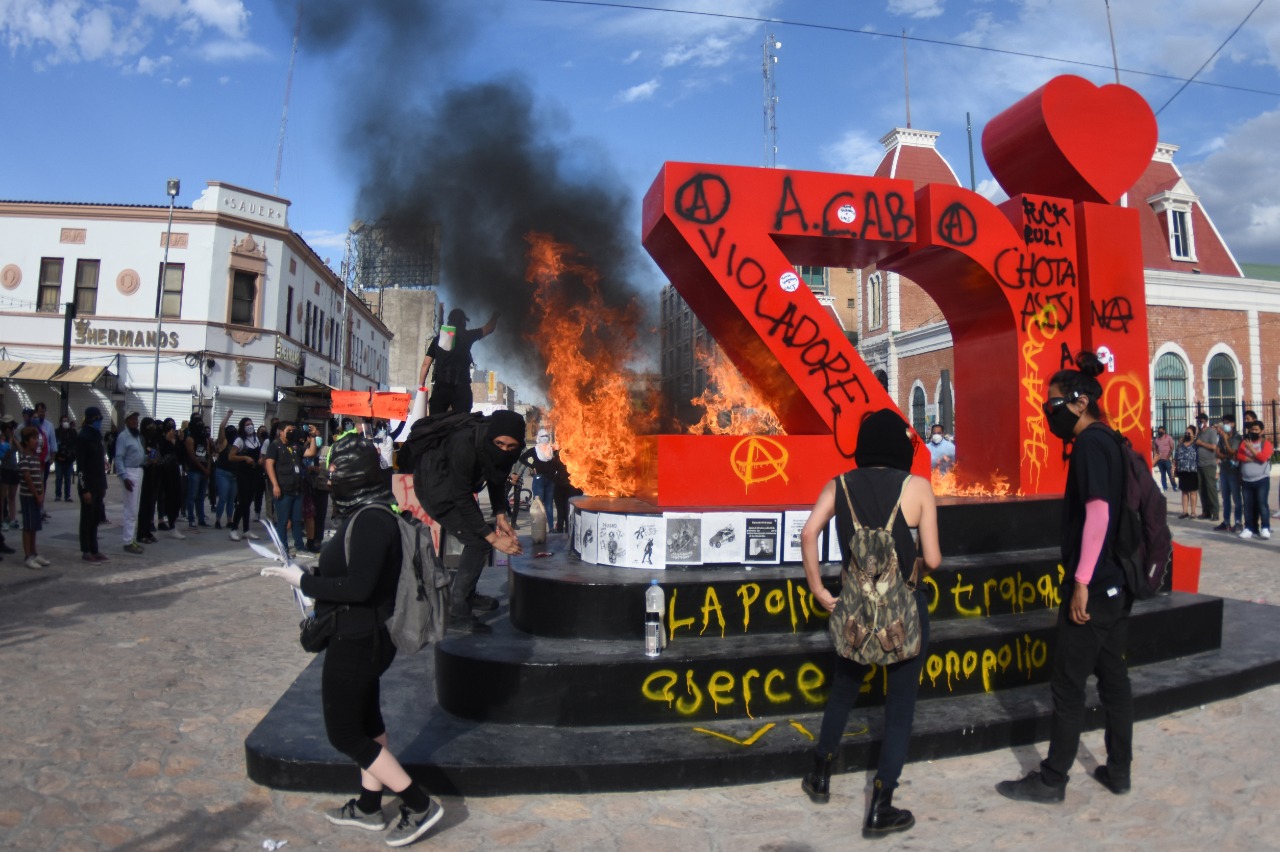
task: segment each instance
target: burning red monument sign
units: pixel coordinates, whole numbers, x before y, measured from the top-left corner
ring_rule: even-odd
[[[1048,378],[1082,348],[1104,350],[1111,364],[1103,378],[1106,410],[1141,453],[1147,448],[1147,336],[1138,212],[1117,204],[1148,162],[1157,142],[1155,117],[1139,95],[1122,85],[1095,86],[1080,77],[1057,77],[992,120],[982,138],[988,165],[1011,199],[998,206],[964,188],[928,185],[915,192],[910,181],[783,170],[666,163],[644,200],[642,242],[739,370],[769,399],[788,434],[765,439],[668,435],[651,439],[642,462],[641,495],[660,505],[697,504],[711,494],[726,507],[793,503],[797,494],[815,494],[832,474],[850,466],[861,414],[893,404],[841,329],[800,281],[793,264],[879,268],[898,272],[919,284],[942,309],[954,341],[958,433],[985,436],[966,447],[964,476],[973,481],[999,480],[1026,495],[1059,493],[1065,471],[1049,438],[1041,410]],[[927,451],[917,453],[917,472],[927,472]]]

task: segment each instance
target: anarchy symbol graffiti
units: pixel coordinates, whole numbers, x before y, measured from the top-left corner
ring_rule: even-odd
[[[785,446],[779,442],[761,436],[753,436],[744,439],[736,444],[730,455],[730,463],[734,472],[744,483],[744,491],[754,484],[768,481],[776,477],[781,477],[784,483],[789,481],[785,471],[789,455]]]
[[[1112,427],[1123,434],[1135,430],[1140,434],[1145,434],[1144,422],[1146,404],[1144,386],[1131,375],[1115,376],[1107,385],[1104,392],[1103,406],[1110,417]]]

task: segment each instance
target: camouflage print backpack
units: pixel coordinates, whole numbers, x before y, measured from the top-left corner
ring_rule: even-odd
[[[838,654],[855,662],[866,664],[886,665],[913,658],[919,654],[921,647],[921,626],[914,596],[901,571],[892,532],[909,476],[904,481],[896,502],[883,529],[859,525],[844,476],[839,479],[851,515],[854,531],[849,543],[849,562],[842,573],[842,588],[828,625]]]

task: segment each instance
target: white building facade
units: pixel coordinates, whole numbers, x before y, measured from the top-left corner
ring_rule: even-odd
[[[69,410],[79,422],[87,405],[97,405],[118,424],[129,410],[184,421],[197,409],[216,425],[229,408],[260,423],[273,417],[314,420],[327,415],[330,389],[386,389],[391,332],[288,225],[288,200],[213,181],[190,207],[174,207],[167,264],[164,251],[169,230],[169,207],[0,201],[0,405],[5,416],[16,417],[21,409],[45,401],[51,416]],[[68,303],[74,305],[74,318],[68,320]]]

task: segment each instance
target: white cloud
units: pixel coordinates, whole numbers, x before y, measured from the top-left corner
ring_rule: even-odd
[[[643,83],[631,87],[622,91],[618,96],[618,100],[623,103],[633,103],[651,99],[660,86],[660,82],[656,77]]]
[[[315,230],[313,231],[302,231],[301,234],[305,242],[313,249],[327,248],[345,250],[348,233],[328,230]]]
[[[633,50],[631,54],[627,58],[623,60],[622,64],[627,65],[632,64],[640,58],[641,54],[641,50]]]
[[[888,9],[890,13],[917,18],[931,18],[940,16],[944,13],[942,0],[889,0]]]
[[[862,131],[854,129],[846,132],[839,139],[822,147],[821,152],[824,161],[832,171],[846,174],[871,175],[884,157],[885,149],[877,139]]]
[[[173,61],[171,56],[165,55],[153,60],[145,55],[138,58],[136,65],[132,67],[133,72],[143,75],[152,75],[162,69],[166,69],[171,66]]]
[[[1004,202],[1008,197],[1005,192],[994,179],[988,178],[977,182],[975,191],[980,195],[986,198],[994,204],[999,204]]]
[[[191,15],[203,25],[215,28],[233,40],[243,38],[247,32],[250,15],[240,0],[189,0],[187,7]]]
[[[1275,140],[1280,132],[1280,109],[1263,113],[1224,134],[1219,148],[1199,162],[1178,163],[1191,188],[1199,195],[1203,206],[1239,261],[1280,263],[1280,161],[1274,156]]]
[[[209,62],[239,61],[269,55],[263,47],[248,40],[218,39],[206,43],[197,50],[199,56]]]

